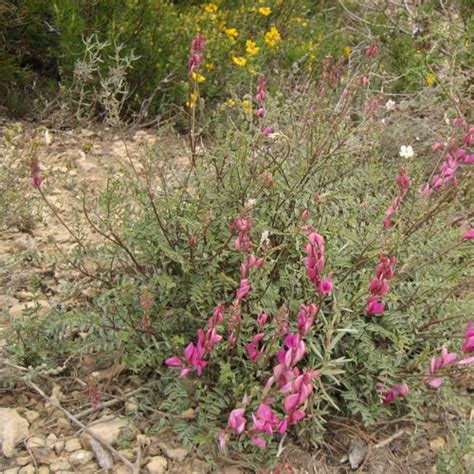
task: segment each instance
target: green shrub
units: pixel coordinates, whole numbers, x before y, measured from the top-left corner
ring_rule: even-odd
[[[472,244],[465,235],[472,192],[460,149],[471,150],[472,132],[462,119],[435,125],[439,141],[449,136],[450,150],[459,162],[456,186],[447,173],[442,185],[436,179],[443,151],[434,156],[428,145],[416,145],[417,131],[428,128],[423,119],[411,119],[402,111],[387,111],[371,94],[365,80],[378,65],[361,50],[348,63],[325,58],[325,74],[312,83],[269,77],[247,88],[248,102],[242,107],[237,101],[243,91],[236,92],[234,103],[225,103],[204,121],[197,100],[191,108],[189,165],[180,170],[163,144],[132,165],[128,174],[113,177],[96,201],[84,198],[85,221],[103,239],[92,244],[79,240],[70,259],[97,261],[96,278],[104,282],[104,291],[78,321],[91,320],[86,339],[90,349],[119,350],[129,370],[148,373],[148,383],[156,395],[152,402],[172,417],[192,408],[195,419],[170,423],[181,441],[209,458],[217,454],[217,441],[227,439],[226,453],[231,459],[245,454],[245,462],[275,464],[279,442],[288,434],[307,447],[320,442],[326,420],[335,412],[359,417],[368,425],[396,411],[415,417],[423,406],[432,402],[437,375],[446,383],[440,390],[454,390],[465,381],[466,367],[452,363],[430,373],[430,361],[444,345],[450,352],[460,352],[467,313],[473,297],[464,291],[471,274]],[[271,400],[262,391],[286,352],[283,341],[286,332],[300,333],[305,347],[297,370],[310,370],[304,381],[307,396],[296,404],[296,412],[282,404],[289,395],[269,387]],[[251,417],[265,401],[279,420],[305,415],[303,419],[272,437],[251,424]],[[202,366],[196,353],[196,331],[216,328],[204,353]],[[38,347],[55,330],[60,315],[40,324],[35,340]],[[324,268],[307,277],[307,252],[324,253]],[[399,154],[400,146],[413,144],[416,156],[403,158]],[[246,429],[237,437],[240,413],[231,411],[245,408]],[[404,139],[385,147],[380,137],[383,133]],[[388,290],[369,289],[369,284],[376,274]],[[54,365],[54,355],[44,347],[36,355]],[[304,314],[315,311],[315,321],[303,330]],[[21,357],[22,339],[16,338],[11,343]],[[268,443],[268,449],[259,451],[250,440]],[[192,80],[193,94],[200,95],[200,83]],[[47,200],[48,181],[38,187]],[[203,126],[208,135],[199,147]],[[196,356],[193,367],[187,362],[192,352]],[[296,365],[287,361],[296,378]],[[267,422],[276,433],[276,420]],[[324,252],[320,243],[316,234],[325,240]],[[445,111],[453,119],[455,110]],[[440,189],[426,189],[425,183]]]

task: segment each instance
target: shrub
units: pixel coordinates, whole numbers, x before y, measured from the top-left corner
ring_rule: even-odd
[[[350,63],[326,57],[318,81],[275,80],[261,76],[250,85],[245,106],[226,103],[204,122],[199,112],[205,38],[195,37],[188,61],[190,125],[189,165],[179,170],[165,147],[152,150],[137,163],[130,158],[130,173],[113,178],[96,200],[83,199],[84,220],[101,239],[92,243],[81,239],[79,230],[70,230],[77,246],[70,258],[80,268],[86,257],[101,264],[94,276],[105,284],[104,290],[80,320],[91,319],[88,335],[89,347],[120,351],[129,370],[148,373],[148,385],[154,388],[159,409],[172,417],[193,410],[194,421],[177,419],[171,425],[185,445],[194,446],[206,456],[216,455],[219,444],[230,458],[246,453],[248,463],[276,463],[280,446],[288,434],[306,446],[320,442],[326,420],[336,411],[358,417],[367,425],[395,411],[415,415],[441,391],[449,394],[466,381],[466,365],[472,361],[465,353],[472,352],[472,328],[464,332],[467,310],[473,299],[465,290],[471,271],[473,230],[468,228],[468,204],[472,197],[468,182],[474,130],[452,110],[445,111],[454,120],[438,124],[439,142],[433,149],[416,145],[416,133],[402,111],[380,106],[380,98],[370,93],[370,79],[381,45],[378,39],[354,52]],[[380,131],[386,129],[406,138],[389,149],[381,146]],[[48,179],[43,183],[39,165],[31,176],[42,197],[47,200]],[[53,313],[50,329],[42,322],[37,339],[47,338],[59,317]],[[55,356],[43,348],[43,359],[53,365]],[[21,355],[22,339],[13,339],[12,345]],[[74,324],[74,317],[66,315],[68,324]],[[202,126],[209,132],[203,142]]]

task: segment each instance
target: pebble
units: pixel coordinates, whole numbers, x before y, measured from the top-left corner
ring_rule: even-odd
[[[85,450],[74,451],[70,456],[69,459],[72,464],[76,466],[81,465],[83,465],[89,462],[93,458],[93,454],[89,451]]]
[[[149,474],[162,474],[166,472],[167,467],[168,463],[167,459],[162,456],[155,456],[150,459],[146,466],[146,469]]]
[[[77,451],[82,449],[82,445],[79,439],[80,438],[73,438],[66,441],[64,447],[67,452],[72,452]]]

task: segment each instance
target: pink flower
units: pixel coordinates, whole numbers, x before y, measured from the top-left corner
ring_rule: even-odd
[[[228,421],[229,426],[233,429],[236,434],[241,434],[244,432],[247,421],[243,416],[245,412],[245,408],[239,408],[231,411]]]
[[[180,367],[184,364],[183,363],[179,357],[175,356],[173,356],[165,361],[165,364],[171,367]]]
[[[44,177],[40,175],[40,165],[38,160],[34,160],[31,167],[31,177],[30,181],[32,186],[35,187],[39,187],[42,182],[44,179]]]
[[[267,404],[263,403],[259,405],[259,406],[255,414],[252,416],[254,423],[252,428],[258,432],[265,433],[272,437],[273,431],[278,427],[279,420],[273,413],[271,408]]]
[[[251,288],[250,284],[248,280],[249,279],[242,279],[240,282],[240,286],[236,293],[236,298],[239,300],[243,299],[249,292]]]
[[[388,404],[396,400],[405,398],[409,392],[409,388],[406,383],[400,386],[398,385],[393,385],[388,390],[382,386],[377,386],[377,390],[382,396],[382,400],[384,404]]]
[[[254,336],[249,344],[246,345],[247,353],[248,351],[249,359],[254,363],[256,363],[260,359],[263,354],[263,347],[259,349],[260,343],[264,337],[265,333],[259,333]]]
[[[257,318],[257,326],[260,328],[262,328],[265,324],[268,318],[268,316],[266,313],[262,312],[262,314],[261,312]]]
[[[301,214],[300,216],[300,220],[304,222],[308,219],[309,215],[309,213],[308,209],[304,209]]]
[[[263,128],[262,132],[265,137],[268,137],[273,134],[273,128],[269,126],[267,126]]]
[[[303,305],[300,306],[300,311],[297,318],[297,326],[299,334],[302,336],[306,335],[314,322],[315,316],[318,309],[316,305],[312,304],[307,306]]]
[[[258,436],[252,436],[251,439],[252,442],[260,448],[263,449],[267,448],[266,447],[266,443],[264,439],[262,437]]]
[[[331,293],[333,288],[333,283],[331,277],[329,277],[325,279],[320,281],[318,285],[318,290],[321,295],[326,295]]]
[[[265,114],[265,109],[264,107],[260,107],[257,111],[257,116],[260,118],[264,118]]]
[[[384,313],[385,307],[384,303],[374,298],[370,298],[366,307],[366,312],[371,315],[381,315]]]
[[[444,144],[442,143],[436,142],[438,143],[433,144],[432,149],[433,152],[435,152],[443,148],[444,148]]]
[[[373,278],[370,283],[369,285],[369,289],[372,295],[377,296],[382,296],[390,291],[390,288],[388,284],[385,279],[381,278]]]
[[[470,240],[474,238],[474,228],[471,228],[467,230],[463,236],[463,240]]]
[[[461,348],[462,352],[467,353],[473,353],[474,351],[474,329],[473,322],[469,321],[466,328],[465,340],[464,341]]]

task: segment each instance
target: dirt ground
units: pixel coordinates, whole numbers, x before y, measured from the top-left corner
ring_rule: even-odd
[[[151,436],[147,434],[155,418],[133,425],[124,415],[133,414],[136,409],[133,396],[140,387],[140,379],[125,376],[118,363],[102,368],[94,357],[83,357],[75,378],[50,373],[30,383],[17,380],[28,373],[28,369],[12,365],[4,336],[12,322],[24,316],[24,310],[37,304],[41,306],[37,317],[46,317],[49,308],[70,308],[88,302],[98,291],[84,275],[64,263],[59,249],[73,245],[71,236],[46,205],[41,204],[32,224],[26,229],[16,228],[13,221],[0,222],[0,438],[3,451],[0,455],[0,471],[8,474],[47,473],[65,473],[132,472],[130,465],[140,466],[135,472],[159,473],[164,472],[198,473],[211,471],[209,465],[181,446],[169,435]],[[324,445],[317,452],[304,452],[293,446],[287,447],[280,469],[274,472],[322,473],[357,472],[384,473],[421,473],[436,472],[437,456],[456,440],[455,426],[462,415],[454,413],[431,413],[426,422],[415,427],[403,419],[381,424],[369,432],[353,420],[335,418],[330,421]],[[115,130],[104,127],[81,128],[72,130],[49,130],[36,128],[27,123],[16,124],[8,123],[0,127],[0,155],[2,160],[14,160],[13,148],[26,157],[34,140],[42,142],[36,151],[46,179],[49,201],[58,211],[67,225],[74,226],[75,213],[78,209],[77,191],[84,186],[92,193],[105,183],[110,173],[118,174],[130,155],[135,160],[145,147],[155,147],[158,138],[154,130],[141,130],[123,135]],[[100,449],[78,420],[113,447],[122,456],[121,460]],[[99,380],[106,381],[107,393],[95,408],[91,406],[90,388]],[[185,163],[185,141],[175,136],[169,149],[178,165]],[[6,439],[19,429],[19,440],[14,449],[5,451]],[[37,197],[31,188],[23,197],[25,206],[35,206]],[[245,471],[237,466],[222,466],[217,472],[236,474]],[[472,456],[464,456],[465,473],[474,466]],[[35,294],[30,287],[33,279],[40,283]],[[17,130],[7,141],[6,136],[13,127]],[[41,387],[45,391],[44,396],[36,389]],[[68,417],[67,412],[75,417],[76,421]],[[100,237],[90,234],[92,240]]]

